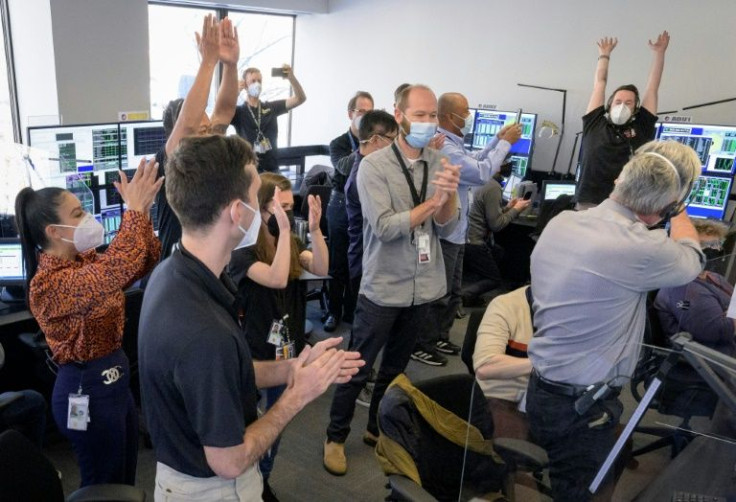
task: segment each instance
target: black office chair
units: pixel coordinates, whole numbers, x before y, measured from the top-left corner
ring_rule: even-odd
[[[473,353],[474,353],[478,329],[486,310],[486,307],[474,307],[476,308],[466,309],[466,313],[469,314],[466,331],[461,350],[461,359],[466,366],[470,375],[475,375],[473,363]]]
[[[491,416],[487,413],[485,397],[472,376],[463,374],[444,376],[420,382],[412,387],[405,375],[401,375],[391,384],[379,406],[379,441],[376,452],[383,469],[389,477],[390,501],[457,500],[461,493],[461,500],[468,500],[474,496],[494,494],[497,500],[513,499],[515,471],[532,465],[540,469],[547,463],[547,457],[542,449],[528,442],[515,440],[500,440],[492,443],[493,425]],[[406,465],[413,462],[415,473],[403,472],[399,465]],[[475,438],[466,453],[466,437]]]
[[[37,446],[15,430],[9,430],[0,434],[0,500],[32,502],[37,501],[49,502],[64,501],[63,489],[57,471]],[[127,502],[144,502],[146,498],[145,491],[128,485],[106,484],[85,487],[75,491],[65,500],[72,502],[110,501]]]
[[[696,435],[687,431],[691,430],[690,421],[693,417],[712,417],[718,400],[717,396],[708,385],[686,361],[680,361],[666,374],[661,387],[650,407],[656,409],[660,414],[679,417],[682,421],[677,428],[640,426],[635,429],[636,432],[654,436],[658,439],[632,452],[634,457],[665,447],[671,447],[671,458],[677,456]],[[631,380],[631,391],[636,400],[640,401],[645,389],[656,375],[668,354],[645,346]],[[644,338],[645,344],[653,344],[664,347],[666,342],[658,316],[652,305],[656,292],[649,294],[647,310],[647,321]]]

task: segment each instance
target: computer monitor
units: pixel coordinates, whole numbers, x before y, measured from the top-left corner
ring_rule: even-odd
[[[703,174],[698,180],[694,188],[694,193],[691,194],[690,201],[686,208],[686,212],[690,217],[699,218],[724,219],[727,206],[733,178],[730,176],[723,176]]]
[[[475,118],[477,114],[478,110],[477,108],[469,108],[470,113],[472,117],[472,123],[471,130],[464,137],[464,145],[466,149],[472,149],[473,145],[473,135],[475,123]]]
[[[144,122],[126,122],[120,123],[121,157],[121,168],[136,168],[141,159],[145,157],[149,159],[153,158],[157,153],[166,144],[166,137],[162,121],[148,121]]]
[[[121,223],[122,213],[121,209],[118,206],[118,208],[102,210],[99,216],[96,217],[103,226],[105,230],[104,239],[104,244],[109,244],[117,234]]]
[[[13,286],[25,286],[25,276],[23,264],[22,251],[19,238],[0,238],[0,287]]]
[[[552,201],[557,199],[561,195],[569,195],[573,197],[575,196],[576,188],[576,183],[572,180],[553,180],[543,180],[542,187],[542,201]]]
[[[736,170],[736,126],[728,126],[697,124],[681,124],[657,123],[657,138],[661,140],[674,140],[689,146],[695,150],[701,160],[701,164],[706,174],[714,174],[733,175]]]
[[[95,124],[60,126],[28,127],[28,141],[30,146],[46,150],[49,154],[49,166],[50,172],[40,174],[46,178],[53,178],[79,172],[80,166],[93,166],[91,170],[95,172],[99,172],[118,169],[120,165],[120,129],[118,123],[108,123],[104,124]]]
[[[516,121],[517,111],[505,111],[480,109],[476,111],[473,129],[473,149],[482,149],[491,141],[501,128]],[[510,159],[514,162],[516,174],[523,177],[531,167],[531,159],[533,152],[537,115],[532,113],[522,113],[520,121],[522,128],[522,137],[510,147]]]
[[[503,189],[502,196],[503,200],[508,201],[515,196],[515,190],[518,185],[522,180],[522,177],[512,173],[508,178],[505,184]]]

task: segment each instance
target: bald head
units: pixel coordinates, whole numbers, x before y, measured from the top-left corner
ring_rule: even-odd
[[[442,94],[438,101],[438,107],[439,123],[440,127],[457,135],[462,136],[461,128],[464,126],[464,119],[470,114],[467,98],[460,93],[452,92]]]

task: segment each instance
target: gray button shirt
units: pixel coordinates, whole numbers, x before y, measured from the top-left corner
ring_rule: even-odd
[[[537,330],[527,351],[534,367],[544,377],[553,381],[584,385],[619,377],[629,377],[636,366],[645,325],[647,291],[682,285],[693,280],[702,270],[702,253],[698,242],[687,239],[675,240],[669,239],[664,230],[649,230],[635,216],[633,212],[611,199],[607,199],[597,207],[581,212],[566,211],[553,218],[542,233],[531,257],[531,284],[534,301],[534,325]],[[614,385],[626,383],[626,378],[615,378]]]
[[[386,147],[365,157],[360,164],[357,177],[357,186],[362,207],[364,244],[363,269],[360,292],[373,302],[381,306],[402,307],[425,304],[441,297],[446,293],[446,281],[444,264],[439,238],[448,236],[457,225],[459,209],[451,220],[443,225],[438,225],[431,217],[415,230],[425,231],[429,235],[431,263],[419,263],[417,250],[410,227],[410,211],[415,207],[409,187],[392,147]],[[421,192],[424,173],[422,162],[427,162],[428,168],[427,201],[433,196],[435,189],[431,182],[436,172],[441,169],[441,153],[426,147],[413,165],[404,157],[404,161],[412,176],[417,193]]]

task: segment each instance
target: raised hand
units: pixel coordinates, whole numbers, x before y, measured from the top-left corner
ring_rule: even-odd
[[[283,64],[282,66],[283,74],[284,72],[284,77],[282,78],[289,79],[293,77],[293,70],[291,66],[287,64]]]
[[[599,49],[599,56],[609,56],[613,50],[617,45],[618,41],[617,38],[611,37],[605,37],[596,42]]]
[[[442,133],[436,133],[429,142],[428,147],[437,150],[441,150],[442,146],[443,147],[446,136]]]
[[[113,183],[116,188],[129,209],[148,214],[153,203],[155,197],[162,185],[164,180],[163,176],[156,179],[158,171],[158,164],[153,157],[147,164],[145,158],[140,160],[140,163],[132,179],[129,182],[123,170],[119,170],[120,180]]]
[[[664,53],[668,46],[670,39],[669,33],[665,30],[658,36],[655,42],[652,42],[650,39],[648,42],[649,47],[654,51]]]
[[[207,14],[203,21],[202,34],[195,32],[195,36],[200,55],[203,63],[216,64],[219,58],[219,25],[216,18],[211,14]]]
[[[273,213],[275,217],[278,224],[279,230],[279,235],[288,235],[291,231],[289,219],[281,205],[280,195],[282,190],[276,186],[275,188],[273,199],[274,206],[273,209]]]
[[[515,123],[503,127],[497,134],[498,138],[505,140],[512,144],[516,143],[521,137],[522,133],[522,129],[521,124]]]
[[[320,225],[322,212],[322,208],[321,199],[319,196],[309,195],[308,198],[309,211],[308,220],[309,229],[310,233],[316,231],[320,229]]]
[[[226,17],[220,22],[219,37],[219,60],[224,64],[237,64],[240,52],[237,28],[233,26],[232,21]]]

